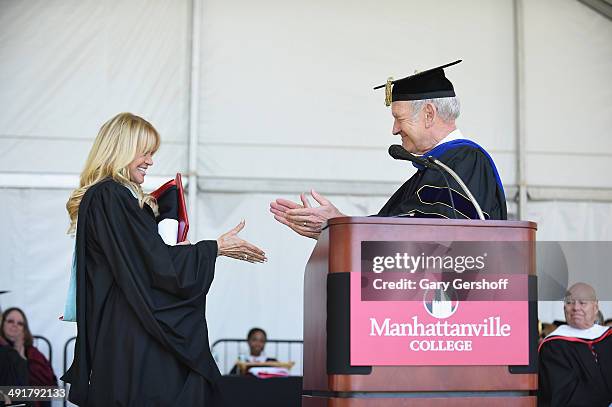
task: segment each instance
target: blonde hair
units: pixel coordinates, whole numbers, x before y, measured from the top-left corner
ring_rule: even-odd
[[[88,189],[105,178],[111,178],[117,182],[129,188],[137,195],[141,209],[145,203],[157,211],[157,203],[152,196],[144,193],[140,185],[131,181],[128,166],[139,154],[155,153],[160,146],[160,137],[155,128],[146,120],[130,113],[120,113],[105,123],[101,128],[90,151],[84,168],[80,176],[80,186],[72,192],[66,206],[70,219],[69,234],[75,234],[79,207],[82,199]]]

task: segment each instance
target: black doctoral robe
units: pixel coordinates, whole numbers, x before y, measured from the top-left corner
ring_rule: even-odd
[[[603,335],[593,339],[584,339],[551,334],[540,344],[539,357],[539,380],[538,407],[608,407],[612,402],[612,329],[608,329]]]
[[[193,245],[167,246],[158,234],[156,221],[149,207],[140,208],[137,200],[126,187],[111,180],[105,180],[89,188],[80,204],[77,231],[77,336],[73,363],[62,380],[71,383],[69,398],[74,404],[92,406],[208,406],[212,385],[220,374],[210,352],[205,314],[206,295],[213,280],[217,250],[216,241],[202,241]]]
[[[435,157],[456,172],[466,185],[480,205],[486,219],[506,220],[507,216],[505,196],[502,184],[493,160],[484,149],[474,142],[463,139],[458,139],[441,144],[424,155]],[[455,219],[455,214],[452,208],[449,191],[442,175],[435,169],[417,167],[418,171],[396,191],[376,216],[407,216],[421,218],[444,218]],[[451,189],[456,212],[456,219],[479,219],[476,210],[456,181],[450,175],[445,174]]]
[[[27,360],[22,358],[17,351],[7,344],[7,345],[0,343],[0,386],[7,386],[11,385],[16,386],[24,386],[28,384],[28,367]],[[2,399],[0,396],[0,403]]]

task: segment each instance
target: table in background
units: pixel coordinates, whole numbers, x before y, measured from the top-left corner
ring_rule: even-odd
[[[218,385],[228,407],[301,407],[302,381],[302,376],[292,376],[284,378],[278,378],[260,379],[250,376],[223,376],[218,380]]]

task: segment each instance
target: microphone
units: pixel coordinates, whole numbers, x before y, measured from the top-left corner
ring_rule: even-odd
[[[444,172],[446,172],[452,176],[468,197],[468,198],[474,206],[480,220],[484,220],[484,215],[477,201],[459,176],[450,168],[443,163],[432,156],[425,158],[415,155],[407,151],[400,145],[391,145],[388,150],[389,155],[395,159],[400,160],[410,161],[424,167],[434,169],[440,172],[446,184],[449,194],[450,201],[456,220],[457,218],[457,212],[455,207],[451,189],[449,185],[448,180]]]
[[[425,159],[419,156],[414,155],[406,150],[400,145],[394,144],[389,147],[388,152],[391,157],[397,160],[411,161],[412,162],[427,168],[438,169],[436,164]]]

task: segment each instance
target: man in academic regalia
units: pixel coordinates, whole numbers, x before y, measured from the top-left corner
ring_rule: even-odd
[[[564,407],[569,406],[607,407],[612,404],[612,328],[594,324],[598,311],[598,303],[594,288],[584,283],[578,283],[570,287],[566,295],[564,309],[567,325],[560,326],[543,340],[539,349],[539,381],[538,406]]]
[[[479,145],[465,138],[454,122],[459,115],[459,103],[452,84],[445,76],[444,69],[461,61],[455,62],[415,74],[402,79],[388,82],[375,88],[386,87],[386,105],[390,105],[394,121],[392,133],[401,137],[402,147],[408,152],[420,156],[435,158],[456,172],[471,192],[481,208],[485,219],[506,219],[507,215],[504,191],[498,172],[490,155]],[[472,219],[478,219],[477,210],[459,184],[449,175],[435,168],[427,168],[416,163],[417,172],[396,191],[376,216],[397,216]],[[271,203],[270,209],[276,220],[286,225],[301,235],[317,239],[326,221],[331,218],[346,216],[322,195],[312,191],[312,196],[321,205],[313,208],[304,193],[301,197],[302,205],[282,198]]]

